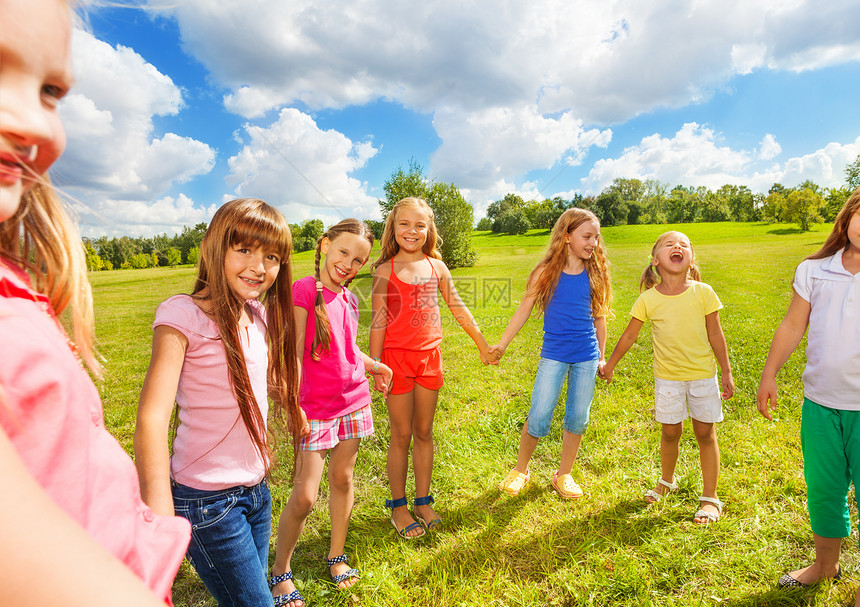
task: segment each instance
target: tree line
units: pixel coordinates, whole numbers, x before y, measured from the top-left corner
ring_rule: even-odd
[[[714,191],[704,186],[697,187],[678,185],[672,188],[654,179],[617,178],[597,196],[575,195],[570,201],[557,196],[551,199],[526,201],[516,194],[508,194],[488,206],[486,216],[478,222],[477,229],[498,233],[523,234],[530,229],[550,229],[566,208],[577,207],[593,210],[604,226],[619,225],[731,221],[796,223],[805,231],[815,222],[832,222],[849,196],[860,184],[860,155],[845,168],[846,184],[838,188],[824,188],[808,180],[795,187],[774,183],[767,193],[754,193],[746,186],[727,184]],[[413,158],[406,169],[398,167],[384,184],[385,199],[378,201],[383,221],[365,220],[376,238],[381,239],[385,219],[396,202],[405,197],[413,196],[425,199],[434,211],[437,228],[442,241],[440,248],[445,263],[451,268],[472,266],[477,258],[471,240],[475,210],[455,185],[428,180],[421,166]],[[197,263],[200,244],[207,228],[207,223],[199,223],[192,228],[184,227],[178,235],[133,238],[126,236],[109,238],[83,239],[89,270],[140,268]],[[295,252],[313,250],[326,227],[320,219],[310,219],[298,224],[290,224]]]
[[[703,186],[693,187],[679,185],[670,189],[667,185],[655,180],[617,178],[597,196],[576,195],[570,202],[559,197],[539,201],[526,201],[516,194],[507,194],[503,199],[490,203],[485,217],[478,222],[477,229],[499,233],[522,234],[533,228],[550,229],[565,209],[575,206],[593,211],[604,226],[620,225],[732,221],[747,222],[757,221],[795,223],[807,231],[813,223],[833,220],[853,190],[848,187],[823,188],[808,180],[795,187],[787,187],[776,182],[766,193],[754,193],[746,186],[727,184],[714,191]]]

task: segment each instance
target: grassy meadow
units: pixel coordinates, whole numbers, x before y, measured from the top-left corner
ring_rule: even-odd
[[[385,463],[388,427],[384,401],[374,395],[375,436],[363,441],[356,470],[356,500],[346,550],[363,577],[351,592],[339,591],[329,582],[324,560],[329,546],[326,480],[293,560],[293,570],[308,605],[424,606],[591,605],[853,605],[859,556],[856,529],[843,544],[843,582],[784,592],[775,588],[780,574],[810,562],[813,550],[806,509],[799,436],[804,350],[793,355],[779,376],[781,393],[778,421],[769,424],[755,409],[754,395],[771,338],[789,303],[795,264],[822,244],[831,226],[817,225],[807,234],[785,225],[721,223],[676,226],[692,239],[704,280],[713,286],[725,306],[721,314],[737,388],[734,398],[724,403],[725,422],[717,426],[723,461],[718,492],[726,504],[722,520],[704,528],[691,522],[702,487],[696,442],[687,423],[677,473],[681,490],[649,508],[641,496],[659,478],[659,425],[652,420],[653,380],[649,326],[617,368],[612,385],[597,385],[590,424],[572,474],[586,492],[582,500],[564,501],[549,486],[560,452],[562,411],[557,410],[551,435],[539,443],[531,464],[532,481],[517,498],[500,493],[495,487],[515,462],[519,435],[527,411],[541,344],[542,319],[535,315],[515,339],[498,367],[482,367],[475,346],[446,311],[443,315],[446,384],[441,391],[435,425],[436,454],[433,490],[444,530],[414,541],[400,540],[387,520]],[[160,269],[92,273],[100,348],[107,359],[107,377],[101,386],[107,425],[131,454],[137,400],[149,359],[155,305],[170,295],[191,290],[194,268]],[[548,231],[532,231],[522,237],[476,232],[477,265],[453,272],[460,291],[491,344],[500,337],[523,292],[526,278],[548,243]],[[612,267],[616,317],[609,322],[608,355],[626,325],[650,248],[658,235],[672,226],[626,226],[603,229]],[[177,606],[215,605],[186,562],[173,589]],[[284,440],[273,482],[274,520],[289,497],[290,447]],[[352,284],[362,301],[362,348],[366,350],[371,278],[366,267]],[[294,256],[293,279],[313,273],[312,252]]]

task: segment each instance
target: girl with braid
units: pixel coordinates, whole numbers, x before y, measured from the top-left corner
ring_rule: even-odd
[[[271,583],[275,605],[302,606],[305,602],[293,583],[290,562],[306,520],[316,501],[326,458],[329,454],[328,476],[330,496],[331,539],[327,562],[332,580],[339,588],[347,588],[357,581],[359,572],[350,567],[344,548],[354,498],[353,473],[361,438],[373,434],[369,386],[365,373],[374,374],[376,388],[386,394],[392,378],[392,369],[361,352],[356,343],[359,315],[357,296],[346,287],[368,260],[374,238],[366,224],[355,219],[345,219],[330,228],[318,241],[315,259],[315,276],[304,278],[293,283],[293,305],[298,350],[302,352],[302,378],[300,390],[300,404],[307,417],[311,431],[298,442],[293,490],[279,520],[278,541]]]

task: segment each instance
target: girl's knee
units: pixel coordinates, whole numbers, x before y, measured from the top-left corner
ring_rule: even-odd
[[[716,442],[715,424],[711,423],[694,422],[693,425],[694,434],[696,439],[700,445],[710,444]]]
[[[290,497],[288,504],[295,515],[304,518],[308,516],[314,507],[317,500],[317,495],[301,491],[296,491],[295,488]]]
[[[351,490],[353,485],[353,470],[333,470],[329,469],[329,485],[331,490],[341,492],[345,492]]]
[[[677,424],[662,424],[661,438],[663,442],[671,443],[675,443],[679,441],[683,432],[683,423],[679,423]]]
[[[420,443],[425,445],[429,444],[432,445],[434,440],[433,430],[432,425],[428,428],[418,428],[414,430],[413,434],[413,438],[416,443]]]

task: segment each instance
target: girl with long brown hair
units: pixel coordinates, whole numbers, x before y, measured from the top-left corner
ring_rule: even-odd
[[[583,436],[587,427],[598,367],[603,363],[606,334],[606,318],[611,312],[611,289],[609,267],[597,217],[588,210],[573,208],[565,211],[556,222],[546,254],[529,276],[525,295],[510,321],[499,343],[490,349],[503,355],[507,347],[529,318],[536,305],[544,315],[544,339],[527,420],[521,433],[517,462],[498,487],[510,495],[517,495],[530,479],[529,462],[540,438],[549,434],[551,418],[560,396],[565,377],[568,382],[560,464],[551,481],[552,485],[564,499],[582,497],[582,490],[570,474]]]
[[[140,399],[134,449],[143,498],[156,513],[181,515],[192,523],[192,539],[187,556],[219,605],[257,605],[272,604],[266,578],[271,520],[271,499],[266,479],[273,460],[267,429],[268,397],[285,412],[295,433],[306,431],[306,424],[298,406],[298,376],[290,274],[291,235],[285,218],[269,204],[257,199],[238,199],[225,203],[215,214],[203,240],[197,280],[191,295],[174,295],[159,306],[155,316],[152,358]],[[167,437],[174,401],[177,405],[179,422],[170,458]]]

